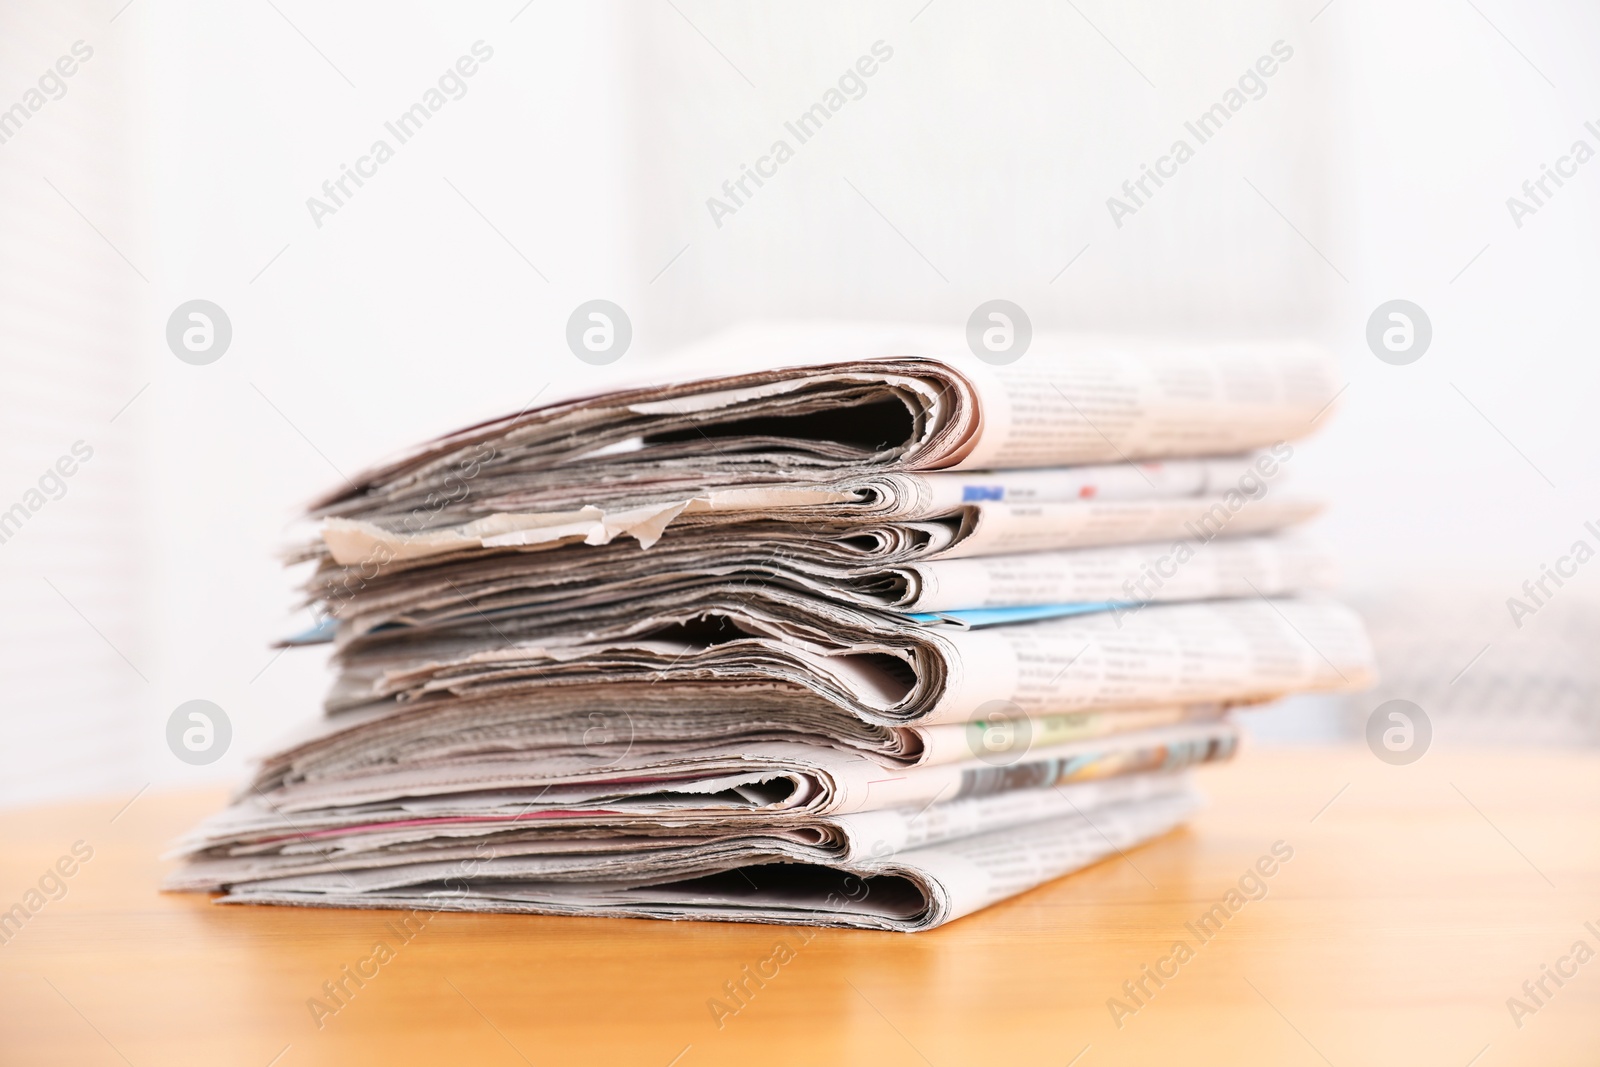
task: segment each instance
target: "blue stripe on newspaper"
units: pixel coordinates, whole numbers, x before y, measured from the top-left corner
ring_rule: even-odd
[[[904,617],[920,623],[954,622],[974,628],[1101,612],[1135,606],[1129,602],[1108,602],[1082,602],[1067,604],[978,609],[966,609],[928,613],[912,613]],[[337,620],[330,617],[321,621],[317,626],[283,639],[283,645],[300,646],[333,641],[337,628]]]
[[[283,639],[282,644],[289,646],[309,645],[330,642],[334,639],[337,629],[337,620],[331,616],[323,619],[316,625],[295,635]]]
[[[908,618],[918,622],[931,623],[954,621],[972,627],[979,627],[1063,617],[1107,611],[1135,606],[1129,602],[1083,602],[1066,604],[959,610],[908,614]]]

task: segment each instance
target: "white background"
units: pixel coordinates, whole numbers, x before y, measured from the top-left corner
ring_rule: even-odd
[[[1447,620],[1492,644],[1512,628],[1500,602],[1600,517],[1594,430],[1597,161],[1516,228],[1504,202],[1600,120],[1594,53],[1600,10],[1573,2],[1314,0],[1308,3],[736,3],[705,0],[474,4],[17,0],[0,9],[0,109],[12,105],[79,39],[95,54],[0,150],[0,510],[81,439],[95,455],[0,551],[1,803],[236,779],[244,761],[316,714],[325,679],[320,652],[273,653],[268,643],[300,623],[276,555],[302,502],[394,448],[472,417],[520,407],[550,384],[602,384],[677,343],[749,316],[914,320],[959,326],[978,302],[1001,296],[1024,306],[1038,328],[1315,337],[1340,353],[1349,383],[1336,418],[1301,451],[1300,487],[1332,501],[1318,533],[1342,555],[1351,592],[1470,585],[1486,590],[1480,613]],[[1295,55],[1144,208],[1115,227],[1104,203],[1281,39]],[[704,203],[880,40],[894,55],[797,156],[719,228]],[[480,39],[494,58],[335,214],[315,225],[305,204]],[[601,296],[629,309],[635,347],[612,369],[579,364],[561,338],[572,307]],[[193,697],[216,701],[235,723],[232,751],[206,769],[179,764],[162,740],[167,715]],[[1433,348],[1411,367],[1381,364],[1365,347],[1365,320],[1379,302],[1415,300],[1433,320]],[[166,317],[194,297],[218,302],[233,321],[232,348],[209,367],[180,363],[164,344]]]

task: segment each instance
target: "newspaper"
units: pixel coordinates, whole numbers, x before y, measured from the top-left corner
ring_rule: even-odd
[[[399,769],[255,784],[237,803],[203,823],[184,843],[185,852],[302,856],[373,845],[412,845],[437,839],[512,832],[529,843],[596,839],[661,834],[689,837],[815,826],[819,819],[904,808],[925,811],[940,803],[1054,789],[1072,784],[1174,773],[1192,765],[1230,758],[1237,746],[1237,728],[1227,721],[1217,721],[1048,747],[1008,763],[974,759],[952,764],[890,772],[860,757],[795,743],[772,743],[672,758],[631,758],[610,765],[586,759],[513,759],[489,756],[443,764],[413,760]],[[1005,810],[1033,810],[1014,801]]]
[[[715,818],[727,823],[748,818],[830,815],[933,802],[1022,788],[1044,788],[1076,780],[1157,769],[1167,770],[1229,757],[1237,745],[1236,727],[1225,720],[1122,733],[1030,751],[1011,763],[977,759],[889,770],[858,754],[794,742],[717,746],[666,755],[627,753],[610,762],[590,757],[499,753],[447,760],[416,758],[385,767],[345,767],[342,775],[323,766],[313,778],[302,767],[294,777],[255,783],[242,802],[229,809],[221,825],[281,830],[289,825],[323,828],[344,824],[353,810],[362,825],[384,818],[413,819],[559,818],[565,826],[644,819]]]
[[[1310,519],[1320,508],[1314,501],[1292,498],[1248,499],[1198,498],[1021,503],[987,502],[964,505],[951,514],[916,520],[851,522],[825,517],[781,519],[775,511],[740,516],[737,526],[698,517],[685,521],[665,544],[672,548],[717,545],[758,532],[784,554],[840,551],[830,542],[844,542],[843,552],[872,553],[883,559],[954,558],[1181,539],[1200,541],[1270,531]],[[508,529],[496,521],[422,535],[401,535],[369,524],[330,519],[322,531],[331,552],[311,554],[322,562],[317,579],[332,599],[363,587],[370,579],[425,561],[477,556],[511,549],[534,550],[611,544],[619,531],[598,520],[583,519],[569,524]],[[658,544],[659,532],[645,539],[638,529],[629,529],[646,549]],[[556,556],[553,565],[573,557],[569,553]]]
[[[968,500],[948,501],[957,486],[937,483],[947,475],[897,475],[809,488],[766,488],[713,494],[694,503],[608,514],[594,507],[551,515],[498,515],[446,529],[412,534],[346,518],[331,518],[322,524],[323,545],[310,545],[303,553],[366,573],[375,566],[487,549],[548,549],[573,544],[601,545],[629,535],[647,549],[660,540],[668,525],[726,533],[729,523],[776,522],[789,526],[789,537],[802,536],[805,528],[861,525],[861,520],[908,520],[895,525],[944,526],[951,551],[959,545],[965,556],[1004,551],[985,542],[1005,542],[1006,536],[1050,549],[1181,536],[1215,536],[1225,530],[1246,534],[1304,520],[1317,511],[1314,502],[1266,498],[1266,483],[1252,481],[1250,493],[1231,489],[1217,495],[1171,493],[1171,482],[1145,498],[1051,498],[1055,493],[1015,493],[991,472],[982,472],[981,484],[960,482]]]
[[[990,368],[945,333],[790,328],[720,337],[691,358],[716,370],[551,402],[450,434],[364,473],[313,506],[318,536],[289,555],[310,565],[302,595],[322,625],[288,643],[331,640],[334,677],[322,722],[268,754],[230,805],[185,837],[167,888],[223,892],[223,902],[765,921],[924,930],[1165,833],[1197,808],[1187,768],[1231,758],[1239,745],[1235,711],[1294,693],[1358,690],[1372,682],[1372,655],[1359,619],[1319,594],[1333,583],[1332,560],[1285,532],[1318,512],[1318,504],[1283,492],[1295,440],[1311,430],[1339,393],[1328,357],[1298,344],[1192,345],[1036,337],[1026,362]]]
[[[359,564],[381,543],[385,559],[437,554],[516,535],[525,544],[586,540],[597,544],[625,534],[649,545],[680,517],[788,513],[801,522],[868,504],[929,507],[938,491],[887,477],[902,473],[1060,467],[1182,457],[1222,456],[1273,445],[1257,470],[1262,478],[1293,451],[1284,443],[1307,433],[1339,393],[1337,367],[1326,353],[1295,343],[1252,343],[1202,347],[1035,337],[1027,361],[996,368],[974,360],[947,334],[791,329],[760,342],[763,349],[810,354],[811,360],[764,370],[617,391],[539,406],[451,434],[361,475],[315,504],[315,514],[326,519],[324,548],[338,563]],[[708,353],[733,356],[752,340],[738,336],[711,343]]]
[[[996,765],[979,761],[890,776],[865,761],[789,745],[690,761],[703,769],[700,779],[641,775],[651,761],[634,760],[542,780],[504,768],[453,766],[451,774],[333,780],[324,767],[314,784],[254,786],[246,798],[192,833],[182,849],[194,859],[168,879],[167,889],[229,889],[228,902],[319,903],[352,906],[422,906],[394,898],[397,891],[419,886],[436,902],[431,884],[453,876],[460,907],[545,911],[537,904],[501,901],[498,893],[507,882],[557,881],[566,894],[714,876],[737,867],[757,884],[780,863],[895,878],[900,863],[916,863],[929,846],[1051,820],[1101,818],[1119,827],[1133,807],[1159,808],[1168,818],[1190,795],[1181,768],[1232,754],[1237,733],[1225,723],[1132,735],[1120,744],[1086,743],[1053,746],[1017,763]],[[971,892],[969,871],[943,890],[960,898]],[[983,893],[1009,895],[998,886],[987,881]],[[773,788],[788,775],[797,789]],[[927,924],[945,921],[932,909]],[[801,912],[790,921],[815,921]]]
[[[338,778],[426,763],[457,765],[483,756],[613,769],[625,761],[662,763],[710,752],[741,752],[770,743],[798,743],[864,759],[889,770],[982,760],[1013,763],[1056,746],[1181,725],[1215,722],[1240,702],[1106,709],[1031,716],[1002,703],[962,722],[901,726],[869,724],[833,706],[794,707],[787,691],[745,688],[719,693],[703,691],[692,705],[693,686],[671,683],[667,686],[621,687],[564,687],[512,697],[435,699],[334,716],[263,760],[250,790],[269,790],[289,781]]]
[[[520,817],[514,820],[421,818],[312,826],[277,814],[247,822],[237,817],[212,819],[187,837],[177,851],[192,858],[167,879],[167,889],[210,890],[264,880],[385,868],[394,873],[379,876],[402,881],[423,864],[446,863],[492,854],[495,859],[537,857],[564,877],[611,873],[620,866],[659,873],[671,867],[722,861],[732,853],[745,862],[880,863],[907,850],[1068,814],[1182,793],[1191,787],[1185,771],[1163,770],[978,795],[945,803],[822,816],[742,819],[737,823],[677,816],[669,822],[634,821],[627,825],[572,825],[569,821]],[[347,888],[359,883],[340,879]]]
[[[430,637],[385,631],[366,635],[341,649],[342,672],[329,698],[329,710],[486,698],[559,700],[563,686],[582,685],[581,699],[594,700],[594,687],[607,686],[621,707],[637,706],[634,694],[653,689],[680,703],[708,701],[730,686],[740,701],[757,692],[782,693],[783,708],[820,717],[838,713],[885,726],[965,721],[996,702],[1015,705],[1029,716],[1097,709],[1211,702],[1256,702],[1293,692],[1357,690],[1372,681],[1372,653],[1359,619],[1337,603],[1296,598],[1224,600],[1170,604],[977,629],[942,628],[835,605],[809,615],[812,601],[768,588],[758,597],[702,600],[682,610],[641,618],[622,610],[610,621],[590,614],[582,641],[518,640],[514,624],[480,622],[483,634]]]
[[[1044,817],[1014,824],[987,818],[962,805],[980,805],[985,801],[957,801],[946,811],[965,833],[914,848],[832,861],[804,857],[811,850],[769,837],[762,844],[699,857],[681,856],[634,874],[625,868],[650,856],[646,849],[631,849],[624,869],[597,864],[592,857],[504,857],[494,847],[439,862],[232,882],[223,904],[289,904],[414,910],[418,912],[511,912],[646,918],[681,918],[918,931],[934,928],[1168,832],[1198,809],[1198,796],[1189,789],[1176,789],[1121,803],[1083,805],[1061,790],[1060,802],[1037,805]],[[909,839],[918,814],[901,813],[896,827]],[[730,868],[730,855],[745,862]]]
[[[782,528],[727,530],[716,537],[677,536],[644,553],[628,546],[577,546],[545,552],[462,553],[378,574],[369,581],[331,564],[318,569],[308,585],[308,603],[337,621],[344,642],[384,628],[439,631],[492,619],[500,634],[553,632],[625,602],[640,614],[656,615],[717,588],[731,595],[773,588],[858,608],[910,614],[1038,605],[1104,605],[1302,593],[1331,587],[1336,571],[1328,555],[1286,538],[1247,537],[1203,543],[1181,540],[1100,548],[973,556],[930,552],[914,530],[857,529],[797,538]]]

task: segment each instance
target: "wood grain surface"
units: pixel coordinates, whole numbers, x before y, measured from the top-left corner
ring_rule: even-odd
[[[1253,749],[1201,776],[1212,803],[1187,829],[926,935],[903,935],[721,924],[440,914],[402,940],[394,912],[215,907],[203,896],[158,894],[165,844],[224,799],[214,791],[143,795],[0,814],[0,907],[39,905],[0,947],[0,1063],[56,1065],[601,1064],[695,1067],[706,1064],[1141,1064],[1412,1065],[1594,1064],[1600,1061],[1600,963],[1574,947],[1600,951],[1600,755],[1436,750],[1409,767],[1386,766],[1364,750]],[[1257,879],[1244,877],[1279,843],[1294,854]],[[1225,921],[1209,910],[1245,881]],[[347,992],[334,1002],[323,984],[342,982]],[[345,966],[371,973],[358,987]],[[371,964],[378,941],[391,951]]]

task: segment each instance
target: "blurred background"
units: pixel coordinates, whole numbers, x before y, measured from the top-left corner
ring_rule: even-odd
[[[1332,504],[1314,532],[1343,557],[1345,593],[1372,621],[1386,682],[1351,702],[1303,701],[1253,719],[1261,738],[1284,743],[1354,739],[1380,700],[1402,696],[1428,709],[1438,742],[1593,743],[1598,733],[1595,578],[1584,565],[1518,626],[1505,603],[1600,525],[1600,471],[1590,433],[1599,371],[1589,310],[1597,287],[1600,121],[1599,8],[1566,0],[1362,0],[1116,4],[1106,0],[763,3],[687,0],[316,5],[300,0],[11,0],[0,8],[0,674],[0,805],[237,779],[244,763],[319,714],[325,654],[270,646],[303,623],[278,556],[305,500],[403,444],[573,385],[601,387],[706,332],[755,316],[917,321],[959,328],[982,300],[1014,300],[1039,328],[1316,339],[1340,354],[1348,383],[1336,414],[1298,453],[1297,487]],[[565,321],[577,304],[602,297],[627,309],[635,336],[626,358],[608,368],[582,364],[565,348]],[[167,751],[166,718],[192,698],[225,708],[234,736],[221,761],[193,768]],[[874,60],[827,123],[736,202],[725,191],[865,56]],[[1367,347],[1368,316],[1395,298],[1424,309],[1433,340],[1417,362],[1392,366]],[[176,359],[166,337],[173,310],[197,298],[223,308],[233,332],[225,353],[205,366]],[[1244,103],[1158,188],[1134,201],[1123,191],[1232,90]],[[437,104],[402,142],[385,126],[430,99]],[[381,138],[393,153],[363,163]]]

